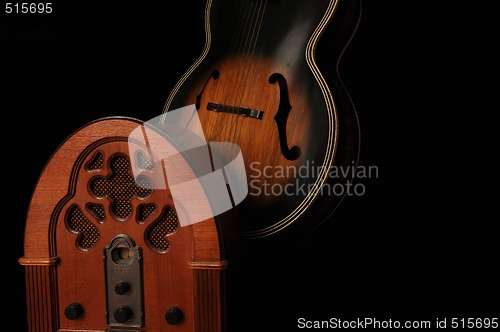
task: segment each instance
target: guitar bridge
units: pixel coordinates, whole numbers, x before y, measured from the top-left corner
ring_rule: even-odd
[[[262,119],[263,115],[263,111],[246,108],[231,106],[216,103],[208,102],[207,106],[207,110],[217,112],[221,112],[235,114],[247,117],[250,117],[258,119]]]

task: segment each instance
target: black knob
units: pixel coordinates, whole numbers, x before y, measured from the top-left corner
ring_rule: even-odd
[[[169,309],[168,310],[165,316],[165,318],[168,324],[173,325],[177,324],[178,323],[182,320],[183,316],[183,314],[181,310],[177,307],[174,306]]]
[[[114,318],[116,322],[120,323],[124,323],[132,317],[133,313],[129,306],[120,306],[114,313]]]
[[[68,319],[73,320],[77,319],[79,317],[83,314],[84,310],[82,305],[76,302],[74,302],[70,304],[65,308],[64,314]]]
[[[122,295],[126,293],[130,288],[130,284],[129,283],[125,281],[121,281],[115,285],[115,292],[120,295]]]

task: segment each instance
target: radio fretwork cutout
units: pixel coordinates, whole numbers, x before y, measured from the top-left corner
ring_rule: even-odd
[[[101,199],[104,203],[87,203],[85,207],[74,205],[67,211],[66,226],[70,232],[78,234],[77,247],[82,250],[90,249],[98,242],[99,230],[96,225],[105,225],[106,221],[111,219],[120,222],[124,222],[130,219],[133,214],[133,208],[132,200],[137,199],[143,202],[137,205],[135,221],[139,224],[144,224],[159,208],[153,203],[147,203],[146,200],[153,192],[151,179],[146,176],[142,175],[136,180],[130,175],[130,161],[126,155],[116,154],[109,157],[109,174],[96,175],[91,178],[88,185],[90,197]],[[150,249],[160,253],[165,253],[169,246],[166,237],[177,230],[179,223],[174,209],[170,206],[165,206],[160,216],[149,225],[145,231],[145,238]],[[103,163],[105,157],[102,152],[98,152],[84,167],[89,172],[107,173],[107,169]],[[137,152],[138,166],[145,170],[152,170],[152,162],[141,152]],[[84,210],[88,211],[94,222],[87,218]]]

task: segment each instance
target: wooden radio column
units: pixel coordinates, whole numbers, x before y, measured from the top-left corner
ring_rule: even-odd
[[[221,234],[214,218],[184,226],[180,226],[178,215],[169,188],[157,189],[150,184],[163,174],[154,169],[157,165],[147,145],[156,140],[165,146],[169,144],[161,135],[149,135],[146,143],[128,141],[129,133],[145,125],[140,121],[122,116],[97,120],[81,128],[64,141],[51,158],[42,172],[34,191],[26,220],[24,254],[18,262],[25,267],[28,321],[29,332],[61,332],[106,331],[110,332],[203,331],[224,331],[225,314],[224,274],[227,265],[222,250]],[[178,172],[189,172],[189,165],[180,163]],[[132,177],[132,168],[140,168],[141,178]]]

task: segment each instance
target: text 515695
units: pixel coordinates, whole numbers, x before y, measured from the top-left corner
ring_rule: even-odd
[[[50,14],[53,10],[52,3],[24,2],[20,3],[16,2],[7,2],[5,5],[5,13],[10,14]]]

